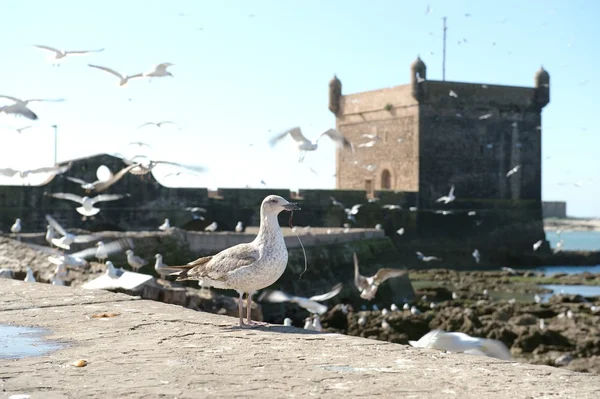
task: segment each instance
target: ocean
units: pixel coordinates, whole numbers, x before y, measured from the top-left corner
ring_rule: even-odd
[[[562,250],[570,251],[579,250],[582,251],[600,251],[600,231],[565,231],[560,234],[560,236],[553,231],[546,231],[546,238],[550,243],[551,247],[555,248],[558,241],[562,238],[563,242]]]

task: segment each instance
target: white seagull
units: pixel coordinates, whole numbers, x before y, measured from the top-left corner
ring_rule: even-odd
[[[49,215],[44,216],[48,222],[50,227],[56,232],[63,236],[59,238],[52,238],[50,242],[56,246],[63,249],[68,250],[70,249],[70,244],[75,243],[86,243],[99,240],[97,236],[91,235],[77,235],[69,233],[53,218]]]
[[[210,225],[206,226],[204,230],[207,231],[212,232],[216,231],[218,227],[218,223],[215,221],[213,221]]]
[[[446,204],[447,204],[455,200],[455,198],[456,198],[454,194],[455,187],[456,186],[452,185],[448,195],[447,196],[443,196],[437,199],[436,202],[443,202]]]
[[[170,121],[163,121],[159,122],[147,122],[139,126],[138,129],[146,126],[153,125],[159,128],[160,128],[165,124],[175,124],[174,122]]]
[[[138,165],[135,164],[125,167],[115,174],[111,174],[109,179],[105,180],[97,180],[91,183],[78,178],[67,176],[65,177],[70,181],[80,184],[81,188],[85,190],[87,194],[93,191],[100,192],[104,191],[117,182],[122,178],[129,172]]]
[[[244,227],[243,228],[243,223],[240,221],[239,220],[235,227],[235,231],[239,233],[240,232],[242,232]]]
[[[32,267],[27,267],[27,271],[26,276],[24,280],[24,282],[36,282],[36,280],[32,269],[30,268]]]
[[[507,178],[514,174],[518,172],[521,167],[521,165],[517,165],[506,173],[506,176]]]
[[[475,249],[472,254],[472,255],[478,265],[480,262],[480,253],[478,249]]]
[[[28,107],[29,102],[61,102],[65,99],[34,99],[22,100],[12,96],[0,95],[0,98],[5,98],[14,102],[13,103],[5,106],[0,106],[0,113],[20,115],[32,120],[37,120],[38,116],[30,109]]]
[[[419,259],[425,262],[427,262],[435,260],[440,260],[442,259],[435,256],[426,256],[422,253],[418,251],[417,250],[416,254],[418,258]]]
[[[11,227],[11,232],[19,236],[20,233],[22,228],[21,221],[21,219],[20,218],[16,218],[15,222]]]
[[[533,251],[537,251],[541,246],[543,242],[543,240],[539,240],[533,244]]]
[[[85,196],[83,197],[70,193],[44,193],[48,196],[56,198],[61,199],[69,200],[75,202],[80,203],[82,206],[76,208],[76,211],[85,217],[93,216],[100,212],[99,208],[94,207],[95,203],[101,202],[112,201],[121,199],[125,197],[129,197],[131,194],[103,194],[92,197]]]
[[[329,129],[319,136],[316,141],[312,142],[305,137],[302,133],[300,127],[294,127],[283,132],[273,137],[269,142],[270,146],[272,147],[279,141],[288,135],[288,134],[296,141],[298,150],[302,152],[298,162],[302,162],[307,151],[316,151],[318,147],[318,141],[324,136],[328,136],[331,140],[335,142],[338,147],[349,149],[353,151],[353,144],[336,129]]]
[[[164,77],[169,76],[173,77],[173,74],[171,72],[167,71],[167,68],[174,65],[174,64],[170,63],[166,62],[168,63],[161,63],[154,66],[151,70],[144,73],[143,72],[143,77],[153,78],[154,77]]]
[[[167,218],[165,218],[164,222],[157,228],[162,231],[166,231],[170,229],[171,228],[169,219]]]
[[[104,263],[108,257],[108,252],[106,249],[103,241],[98,241],[97,245],[96,243],[97,249],[95,255],[96,258],[102,263]]]
[[[88,66],[94,68],[102,70],[109,73],[118,78],[119,78],[119,82],[118,85],[122,87],[127,85],[127,84],[131,79],[144,77],[142,73],[141,73],[130,75],[125,76],[120,74],[120,73],[110,68],[91,64],[88,64]]]
[[[105,49],[103,48],[94,50],[74,51],[60,50],[49,46],[41,45],[33,45],[33,46],[46,51],[53,53],[53,56],[49,57],[50,60],[54,61],[53,65],[60,66],[60,61],[64,58],[70,55],[82,55],[90,53],[101,52]]]
[[[312,296],[308,298],[290,295],[280,290],[266,291],[261,294],[257,300],[262,302],[262,301],[274,303],[288,302],[295,303],[309,312],[313,314],[324,314],[328,309],[328,307],[320,303],[336,296],[342,290],[343,284],[339,283],[333,287],[331,291],[323,294]]]
[[[354,278],[355,287],[360,291],[360,297],[369,301],[374,298],[380,285],[388,279],[402,276],[407,274],[406,270],[387,268],[382,268],[377,271],[375,275],[368,277],[362,276],[359,271],[359,265],[356,253],[353,253],[355,277]]]
[[[136,272],[142,267],[146,265],[148,262],[140,257],[134,254],[133,250],[129,249],[127,251],[126,249],[127,260],[128,264],[132,267],[132,269]]]
[[[464,333],[458,332],[453,332],[449,333],[442,330],[433,330],[426,334],[417,341],[409,341],[410,346],[421,348],[427,348],[472,354],[482,355],[496,358],[504,360],[512,360],[512,355],[506,346],[501,341],[490,339],[472,337]]]

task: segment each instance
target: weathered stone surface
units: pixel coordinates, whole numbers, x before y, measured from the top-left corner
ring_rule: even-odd
[[[0,290],[5,301],[0,309],[0,319],[7,324],[48,328],[49,334],[44,338],[65,343],[65,348],[42,356],[0,361],[1,398],[16,394],[29,394],[31,398],[147,398],[170,397],[187,398],[268,397],[314,397],[337,398],[343,395],[354,397],[417,397],[421,398],[452,397],[468,398],[497,397],[521,398],[546,396],[550,393],[558,397],[597,398],[599,389],[596,376],[547,367],[514,362],[506,362],[479,356],[443,353],[432,350],[420,350],[406,346],[339,335],[310,332],[292,327],[268,326],[251,330],[239,330],[236,319],[186,309],[178,306],[140,300],[122,301],[119,295],[106,293],[107,301],[101,303],[69,301],[73,304],[42,308],[36,305],[50,297],[77,298],[84,299],[89,293],[80,289],[39,284],[34,290],[27,287],[36,285],[0,279]],[[7,310],[3,305],[10,302],[30,304],[27,309]],[[118,314],[108,318],[92,318],[88,316],[104,312]],[[87,366],[78,368],[69,365],[79,359],[87,360]]]

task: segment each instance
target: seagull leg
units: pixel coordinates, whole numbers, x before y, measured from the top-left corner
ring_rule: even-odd
[[[240,328],[244,328],[246,325],[243,320],[243,292],[238,293],[240,294],[238,302],[239,320],[239,322]]]
[[[265,322],[261,322],[253,321],[251,319],[252,299],[254,292],[249,292],[247,298],[246,302],[247,310],[247,326],[254,327],[263,326],[269,324]]]

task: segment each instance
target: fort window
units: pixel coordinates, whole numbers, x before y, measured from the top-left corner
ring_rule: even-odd
[[[381,176],[381,189],[387,190],[391,189],[391,176],[390,172],[386,169],[384,169]]]
[[[372,193],[373,189],[372,184],[372,180],[365,180],[365,190],[367,193],[368,194]]]

